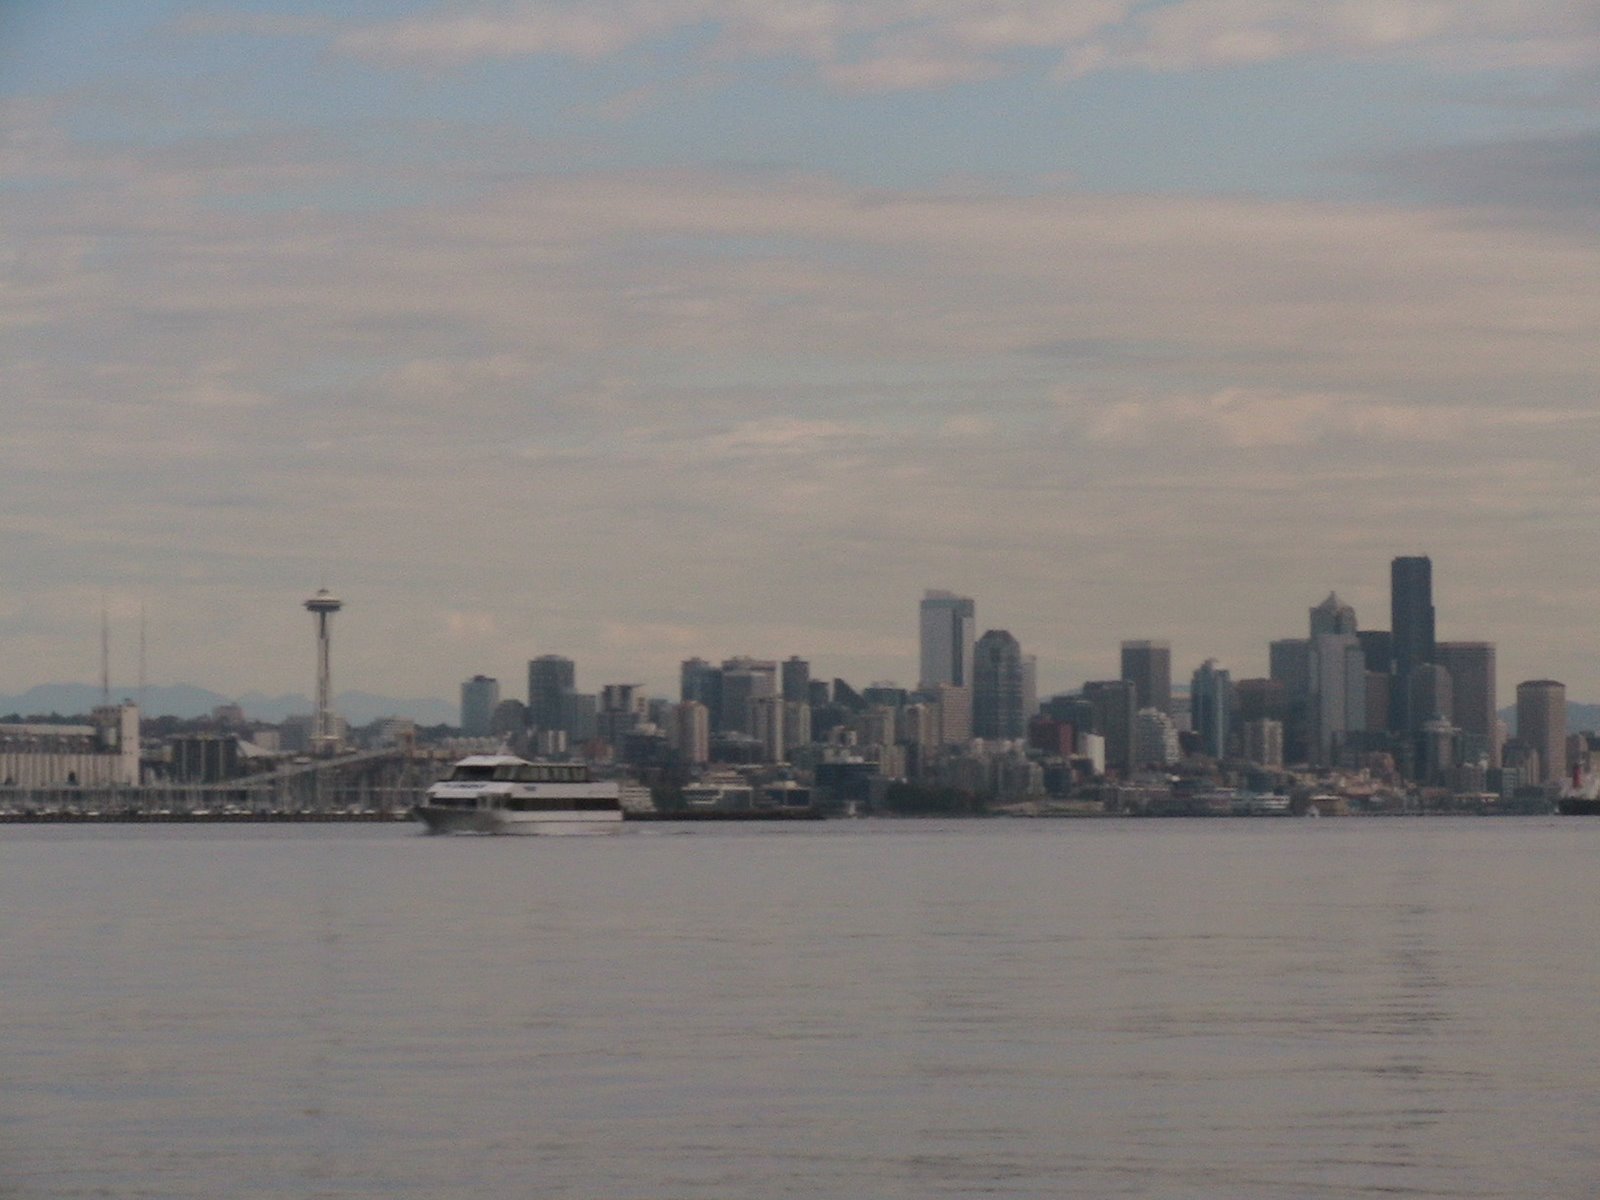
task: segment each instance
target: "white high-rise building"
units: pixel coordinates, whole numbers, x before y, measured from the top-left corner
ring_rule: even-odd
[[[709,761],[709,741],[710,729],[709,712],[705,705],[693,700],[686,700],[672,706],[670,713],[670,735],[676,752],[684,763],[699,766]]]
[[[940,590],[927,590],[921,603],[919,613],[920,684],[924,689],[946,684],[969,688],[972,683],[972,665],[975,640],[975,605],[973,600]]]
[[[1364,731],[1366,715],[1366,678],[1365,657],[1358,639],[1354,633],[1317,634],[1309,640],[1311,730],[1316,764],[1334,765],[1335,758],[1348,733]]]

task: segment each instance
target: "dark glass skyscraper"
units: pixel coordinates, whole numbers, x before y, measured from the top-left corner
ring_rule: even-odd
[[[974,654],[973,679],[972,722],[974,735],[983,738],[1012,739],[1023,737],[1025,731],[1023,662],[1019,644],[1007,630],[989,630],[977,641]]]
[[[530,661],[528,665],[528,721],[533,727],[545,731],[567,729],[569,722],[563,708],[563,697],[575,689],[575,666],[572,660],[558,655],[544,655]]]
[[[1392,730],[1404,733],[1414,732],[1419,718],[1411,712],[1408,702],[1408,683],[1411,672],[1417,667],[1435,661],[1435,616],[1431,588],[1431,560],[1424,555],[1393,558],[1391,565],[1391,633],[1395,680],[1390,715]]]
[[[1121,643],[1121,678],[1134,684],[1136,691],[1136,708],[1152,707],[1170,715],[1172,707],[1171,668],[1171,650],[1168,642],[1153,640],[1130,640]]]

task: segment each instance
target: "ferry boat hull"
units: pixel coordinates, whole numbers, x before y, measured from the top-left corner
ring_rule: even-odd
[[[527,835],[557,835],[611,833],[621,829],[623,815],[619,812],[576,812],[518,813],[492,809],[460,809],[421,805],[415,812],[430,834]]]

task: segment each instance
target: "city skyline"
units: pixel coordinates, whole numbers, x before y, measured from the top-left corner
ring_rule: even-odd
[[[1018,637],[1019,646],[1031,663],[1030,672],[1039,699],[1052,694],[1074,693],[1093,678],[1136,678],[1147,669],[1143,661],[1153,653],[1157,658],[1157,674],[1170,680],[1168,694],[1190,690],[1178,680],[1186,678],[1192,668],[1182,652],[1175,653],[1169,639],[1121,638],[1111,646],[1101,648],[1101,658],[1095,659],[1092,651],[1073,658],[1064,658]],[[841,677],[857,686],[880,682],[915,689],[922,681],[912,682],[928,664],[930,631],[939,638],[939,653],[952,654],[948,630],[940,630],[947,620],[945,615],[930,625],[930,605],[943,613],[960,612],[960,628],[970,631],[971,639],[965,646],[966,669],[970,670],[978,638],[975,622],[982,610],[976,609],[976,598],[957,594],[946,589],[924,589],[914,633],[909,638],[909,666],[897,674],[847,675],[827,668],[826,663],[834,659],[825,646],[819,653],[807,654],[781,648],[763,648],[762,653],[779,654],[804,662],[815,678]],[[519,660],[509,669],[492,674],[464,663],[453,681],[434,690],[414,694],[439,701],[460,695],[462,687],[476,678],[513,681],[510,690],[501,690],[506,698],[530,699],[536,689],[535,676],[547,664],[558,672],[557,681],[545,689],[553,696],[563,688],[594,693],[615,680],[609,677],[603,681],[592,666],[580,681],[577,673],[585,667],[575,656],[549,651]],[[1256,678],[1274,674],[1272,663],[1275,643],[1293,642],[1302,635],[1274,630],[1258,640],[1253,652],[1240,661],[1230,662],[1218,655],[1200,653],[1193,666],[1223,667],[1234,678]],[[672,677],[662,680],[639,670],[637,661],[624,665],[615,675],[630,678],[650,696],[675,696],[683,690],[682,671],[688,661],[745,658],[740,654],[695,653],[672,663]],[[1438,637],[1435,643],[1440,661],[1451,662],[1482,646],[1488,656],[1490,675],[1494,674],[1494,661],[1500,657],[1498,644],[1492,640]],[[271,689],[247,680],[244,686],[228,692],[201,680],[151,680],[153,686],[193,686],[226,694],[267,694]],[[1342,601],[1337,592],[1330,592],[1323,602],[1310,609],[1310,626],[1317,633],[1318,614],[1336,603],[1349,621],[1359,620],[1357,607]],[[8,685],[19,691],[34,687],[78,682],[65,677],[50,677]],[[113,671],[112,688],[119,697],[131,698],[138,687]],[[1085,674],[1070,679],[1059,667],[1062,661],[1089,662]],[[317,682],[306,688],[302,679],[298,687],[292,680],[283,689],[283,694],[297,693],[316,694]],[[1393,563],[1425,563],[1428,572],[1433,565],[1425,555],[1401,555]],[[319,675],[322,670],[322,647],[319,636],[314,659],[309,658]],[[346,690],[369,694],[374,692],[361,680],[355,680]],[[1525,678],[1538,678],[1563,672],[1535,672]],[[1502,685],[1517,678],[1501,673]],[[1573,702],[1588,702],[1585,694],[1579,693]],[[639,657],[648,661],[660,655],[646,653]],[[1046,662],[1046,672],[1038,672],[1037,662]],[[96,639],[106,632],[104,627],[96,626]],[[1383,637],[1390,637],[1392,630],[1375,630]],[[528,684],[524,691],[516,681],[524,678]],[[1363,637],[1370,637],[1374,630],[1362,630]],[[1432,627],[1432,606],[1429,606],[1429,627]],[[1394,603],[1390,602],[1390,613],[1395,613]],[[115,638],[110,638],[109,645],[116,646]],[[95,648],[105,648],[97,639]],[[1395,588],[1395,577],[1389,586]],[[302,609],[311,604],[304,601]]]
[[[296,601],[325,582],[342,596],[336,678],[384,694],[449,696],[474,672],[513,681],[529,657],[570,655],[596,683],[636,679],[667,693],[684,656],[805,655],[831,676],[918,682],[904,602],[934,582],[977,599],[979,628],[1005,628],[1039,658],[1041,692],[1112,675],[1121,639],[1169,640],[1177,679],[1211,657],[1237,678],[1266,673],[1260,639],[1298,634],[1304,609],[1333,589],[1376,627],[1388,606],[1382,562],[1431,554],[1440,641],[1493,638],[1502,679],[1562,678],[1575,697],[1600,696],[1600,666],[1589,655],[1595,574],[1582,546],[1600,502],[1583,484],[1600,434],[1596,126],[1600,20],[1567,4],[1109,3],[1043,10],[1029,0],[781,6],[434,2],[342,6],[108,1],[97,5],[14,3],[0,15],[1,349],[8,364],[8,435],[0,451],[2,688],[97,676],[101,603],[113,624],[113,676],[132,679],[135,614],[147,609],[149,681],[300,691],[310,674]]]

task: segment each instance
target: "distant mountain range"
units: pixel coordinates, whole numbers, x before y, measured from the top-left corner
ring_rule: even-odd
[[[300,693],[271,696],[256,692],[232,697],[189,684],[149,687],[145,689],[144,716],[171,716],[186,719],[208,716],[219,705],[238,703],[248,718],[275,723],[291,715],[312,713],[314,702]],[[334,704],[335,711],[356,727],[384,717],[408,717],[423,725],[458,724],[458,705],[438,698],[395,698],[357,691],[339,693]],[[37,685],[18,695],[0,695],[0,714],[41,715],[56,714],[69,715],[86,713],[101,703],[101,689],[94,685],[70,683]],[[112,689],[113,700],[133,698],[130,689]]]

